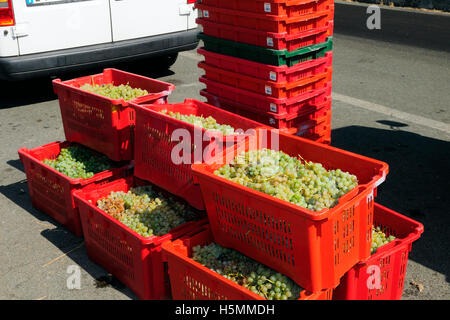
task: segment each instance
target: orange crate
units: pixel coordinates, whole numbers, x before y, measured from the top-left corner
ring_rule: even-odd
[[[374,225],[379,227],[389,235],[394,235],[397,239],[381,247],[368,259],[357,264],[349,271],[345,275],[341,280],[340,285],[333,291],[333,300],[400,300],[402,296],[406,271],[407,267],[408,256],[412,248],[412,243],[420,237],[424,230],[424,226],[420,223],[385,207],[375,203],[374,212]],[[373,284],[376,284],[374,272],[368,269],[372,266],[379,267],[380,283],[380,287],[376,289],[375,285],[371,290],[368,286],[369,277],[372,277]]]
[[[266,300],[260,296],[207,268],[192,259],[192,249],[198,245],[207,245],[214,241],[208,225],[199,230],[193,231],[184,237],[173,242],[167,242],[162,245],[162,251],[168,264],[168,270],[172,292],[172,296],[174,300]],[[328,289],[317,293],[310,293],[303,290],[298,300],[331,300],[332,294],[332,289]]]
[[[331,1],[323,10],[290,17],[287,15],[276,15],[248,12],[239,10],[227,9],[197,3],[195,6],[199,11],[199,17],[212,22],[268,32],[294,34],[308,31],[327,26],[330,22],[334,20],[334,3]]]
[[[74,192],[74,198],[78,206],[81,220],[83,226],[86,250],[90,259],[104,268],[134,292],[139,299],[150,300],[170,299],[170,288],[168,282],[168,277],[161,254],[161,244],[167,241],[171,241],[186,234],[204,224],[206,220],[199,211],[199,221],[190,221],[173,229],[168,233],[162,236],[144,237],[97,207],[96,203],[100,199],[107,196],[112,192],[128,192],[131,187],[149,185],[149,183],[131,176],[124,179],[118,179],[103,185],[98,186],[94,185]],[[177,198],[161,190],[157,189],[169,197]]]
[[[191,171],[191,163],[197,162],[208,161],[205,157],[215,151],[214,146],[221,148],[240,143],[251,130],[264,125],[200,101],[186,99],[183,103],[160,105],[133,105],[136,114],[135,137],[135,176],[141,179],[146,180],[184,199],[192,206],[200,210],[204,210],[203,200],[199,186],[194,184]],[[227,124],[244,131],[242,135],[231,135],[215,138],[213,131],[204,129],[160,113],[164,110],[178,112],[185,115],[208,116],[214,117],[218,123]],[[181,163],[174,163],[172,156],[172,152],[184,138],[179,138],[179,141],[172,140],[172,135],[184,129],[190,135],[192,144],[188,151],[182,150]],[[193,149],[201,133],[198,149]]]
[[[260,47],[264,48],[268,48],[276,50],[285,50],[292,51],[304,47],[325,42],[327,38],[333,35],[333,21],[329,21],[326,26],[321,27],[298,33],[293,34],[283,33],[275,33],[256,30],[212,22],[201,18],[197,18],[196,22],[203,27],[203,32],[205,35]]]
[[[299,16],[326,10],[330,5],[334,4],[334,0],[202,0],[201,3],[205,5],[212,6],[219,8],[232,9],[239,12],[240,11],[261,14],[267,14],[279,16],[285,15],[289,17]]]
[[[280,114],[269,112],[262,112],[248,106],[244,105],[214,95],[203,89],[199,94],[206,97],[209,103],[216,106],[244,117],[275,128],[283,132],[293,134],[307,138],[316,137],[318,133],[319,137],[325,132],[331,129],[331,120],[332,116],[331,103],[331,99],[328,101],[316,106],[306,104],[302,110],[296,113],[284,113]]]
[[[242,73],[222,69],[218,67],[201,62],[199,62],[198,67],[205,70],[205,77],[210,80],[242,90],[247,90],[259,94],[268,96],[279,99],[288,98],[293,98],[317,89],[323,89],[329,82],[331,88],[332,74],[332,67],[327,68],[324,72],[304,78],[295,81],[277,82],[258,79],[252,76],[243,75]]]
[[[306,290],[316,292],[339,285],[341,277],[357,263],[369,257],[371,245],[370,238],[373,222],[373,203],[376,189],[385,179],[388,169],[386,163],[301,138],[271,130],[270,132],[258,128],[257,135],[246,140],[247,144],[238,146],[237,153],[245,151],[266,148],[280,150],[294,157],[300,155],[306,160],[320,163],[327,169],[339,168],[357,176],[359,185],[338,200],[338,204],[333,208],[315,212],[276,198],[214,175],[214,171],[235,158],[233,154],[224,153],[216,158],[216,164],[193,164],[192,170],[196,180],[200,185],[214,239],[220,245],[237,250],[250,257],[289,277]]]
[[[78,237],[83,237],[83,231],[78,210],[73,197],[73,193],[89,185],[106,183],[112,180],[128,176],[132,172],[133,165],[128,161],[117,163],[118,167],[102,172],[95,174],[93,177],[86,179],[79,178],[73,179],[45,164],[42,161],[46,159],[56,159],[59,155],[62,149],[75,144],[67,141],[63,142],[59,141],[31,149],[23,148],[18,150],[19,157],[24,166],[25,171],[28,182],[28,187],[33,207],[47,214],[65,227]]]

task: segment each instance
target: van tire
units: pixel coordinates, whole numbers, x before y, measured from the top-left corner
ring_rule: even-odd
[[[157,57],[152,59],[152,63],[155,70],[162,71],[168,70],[176,61],[178,57],[178,53],[174,53],[169,55]]]

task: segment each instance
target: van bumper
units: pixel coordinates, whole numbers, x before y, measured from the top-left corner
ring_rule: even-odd
[[[35,77],[43,77],[56,75],[65,72],[83,69],[87,69],[94,66],[99,67],[109,66],[113,63],[126,62],[146,58],[166,55],[189,50],[196,48],[198,44],[197,34],[200,32],[197,28],[191,30],[149,37],[77,48],[42,53],[11,57],[0,57],[0,80],[23,80]]]

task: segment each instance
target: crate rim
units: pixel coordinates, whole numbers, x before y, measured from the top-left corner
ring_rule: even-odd
[[[126,101],[122,98],[118,99],[114,99],[81,89],[67,83],[76,79],[64,80],[64,81],[59,78],[52,80],[54,88],[57,86],[65,87],[65,88],[76,92],[85,96],[88,95],[95,98],[110,102],[111,104],[116,105],[123,107],[129,106],[131,102],[138,103],[144,103],[150,99],[158,99],[164,96],[168,96],[175,90],[176,86],[170,83],[165,82],[140,75],[125,71],[114,68],[105,68],[102,73],[90,75],[91,77],[103,75],[107,71],[113,71],[118,72],[143,79],[148,80],[162,84],[169,85],[169,89],[156,93],[152,93]]]
[[[153,106],[163,109],[167,107],[187,104],[191,104],[191,103],[204,105],[208,107],[215,111],[227,114],[231,116],[239,118],[248,122],[256,127],[248,130],[255,130],[259,128],[268,128],[265,125],[250,119],[241,116],[225,110],[204,102],[194,99],[185,99],[184,102],[160,105],[146,104],[138,105],[140,104],[131,103],[131,106],[136,109],[141,111],[150,112],[154,116],[165,121],[175,125],[179,124],[179,122],[183,122],[183,124],[191,130],[196,130],[201,129],[202,133],[207,137],[218,137],[228,142],[233,141],[240,141],[250,134],[244,132],[243,134],[235,135],[221,135],[220,131],[215,131],[210,129],[206,129],[187,122],[182,121],[174,118],[170,116],[159,112],[150,108]],[[240,129],[239,127],[234,129]]]

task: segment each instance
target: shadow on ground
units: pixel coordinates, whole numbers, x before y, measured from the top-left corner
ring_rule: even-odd
[[[386,180],[379,188],[376,201],[385,206],[420,222],[424,225],[425,230],[421,238],[413,244],[413,249],[410,255],[410,259],[438,272],[445,275],[448,283],[450,280],[450,239],[447,228],[450,224],[450,216],[449,212],[450,202],[448,195],[450,188],[449,162],[450,152],[450,142],[430,138],[398,129],[408,125],[382,120],[378,122],[386,125],[391,128],[386,130],[359,126],[353,126],[332,130],[332,145],[340,148],[383,161],[389,164],[390,169]]]
[[[44,225],[49,225],[56,227],[45,229],[40,234],[54,245],[64,254],[92,276],[95,279],[93,283],[88,285],[96,286],[97,290],[102,290],[102,288],[110,286],[114,288],[132,299],[137,299],[133,292],[115,278],[110,275],[105,269],[91,261],[88,257],[84,244],[84,240],[75,236],[63,226],[44,213],[34,208],[33,208],[28,191],[27,180],[23,180],[6,186],[0,186],[0,193],[26,211],[40,221]]]
[[[1,94],[0,105],[0,109],[5,108],[9,108],[55,100],[58,98],[53,91],[52,80],[56,78],[63,80],[67,80],[94,74],[101,73],[104,68],[94,68],[77,72],[73,72],[61,74],[54,77],[39,78],[22,81],[18,81],[10,82],[0,81]],[[156,79],[162,77],[174,74],[171,70],[155,70],[155,66],[153,60],[150,59],[128,63],[116,64],[107,67],[110,68],[115,68]]]

